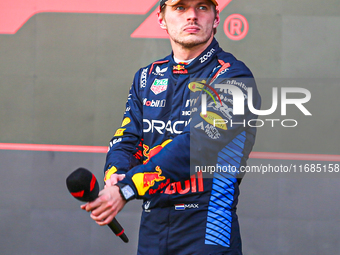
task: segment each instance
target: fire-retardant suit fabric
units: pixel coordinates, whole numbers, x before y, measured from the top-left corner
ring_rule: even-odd
[[[130,90],[121,127],[116,132],[110,143],[105,166],[105,179],[114,173],[127,175],[121,183],[127,184],[133,189],[136,199],[144,199],[138,247],[138,254],[159,255],[171,254],[182,255],[193,254],[197,255],[218,254],[242,254],[240,233],[236,210],[238,200],[240,179],[242,175],[241,169],[245,166],[255,141],[256,128],[248,123],[258,118],[248,107],[249,91],[251,91],[251,104],[256,109],[260,109],[261,100],[251,71],[231,54],[223,51],[219,46],[216,39],[197,57],[190,64],[174,62],[172,54],[141,69],[137,72]],[[242,102],[243,114],[234,114],[232,108]],[[201,109],[206,94],[206,113]],[[242,97],[236,97],[237,92],[242,92]],[[217,84],[229,85],[228,89]]]

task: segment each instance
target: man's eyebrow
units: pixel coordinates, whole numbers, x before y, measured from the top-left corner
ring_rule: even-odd
[[[199,2],[195,5],[203,5],[204,4],[209,5],[209,2],[211,1],[203,1]],[[182,5],[185,5],[186,3],[186,1],[180,1],[176,4],[172,6]]]
[[[204,4],[209,5],[209,1],[202,1],[197,4],[199,5]]]

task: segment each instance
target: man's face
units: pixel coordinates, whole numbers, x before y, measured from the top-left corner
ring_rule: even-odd
[[[219,15],[218,11],[215,11],[215,5],[209,0],[183,0],[173,6],[165,6],[166,9],[162,11],[159,16],[159,21],[161,28],[166,29],[172,42],[186,48],[191,48],[198,45],[206,43],[214,34],[214,29],[219,25]]]

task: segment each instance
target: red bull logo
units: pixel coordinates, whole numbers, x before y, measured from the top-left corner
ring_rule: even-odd
[[[134,183],[137,189],[139,195],[141,196],[145,195],[146,192],[158,182],[164,181],[166,178],[163,176],[161,176],[162,172],[161,168],[158,165],[155,169],[156,172],[151,172],[139,173],[135,173],[137,174],[133,175],[132,180]]]
[[[158,153],[168,144],[173,140],[170,139],[165,141],[160,145],[158,145],[150,149],[148,148],[150,147],[144,144],[143,147],[144,149],[143,154],[145,158],[145,161],[144,159],[143,164],[147,164],[151,157],[152,157]]]
[[[173,66],[173,70],[180,71],[181,70],[185,70],[185,67],[182,65],[175,65],[177,66]]]
[[[188,72],[188,70],[184,67],[186,66],[181,65],[177,64],[179,65],[173,66],[173,73],[176,74],[187,74]]]
[[[184,189],[181,181],[177,182],[171,183],[167,187],[164,192],[164,194],[170,194],[168,195],[175,194],[185,194],[191,191],[191,193],[202,192],[204,191],[203,178],[202,172],[197,172],[197,177],[195,174],[191,176],[189,180],[185,180],[184,183]]]
[[[143,187],[146,188],[150,187],[155,185],[155,182],[157,182],[165,180],[165,177],[160,175],[163,173],[158,165],[155,170],[156,170],[156,172],[146,173],[144,173],[143,180]]]
[[[168,179],[164,182],[160,183],[155,189],[151,188],[150,188],[148,192],[150,195],[154,194],[158,192],[170,195],[175,194],[186,194],[190,192],[193,193],[199,192],[203,192],[204,191],[203,178],[202,172],[198,171],[196,176],[196,174],[191,175],[189,180],[181,181],[170,183],[170,179]]]

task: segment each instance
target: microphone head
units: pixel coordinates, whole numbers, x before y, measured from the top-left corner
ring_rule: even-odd
[[[73,172],[67,177],[66,182],[67,187],[72,196],[81,201],[88,202],[95,200],[98,196],[99,190],[99,186],[95,176],[88,170],[84,168],[79,168]]]

